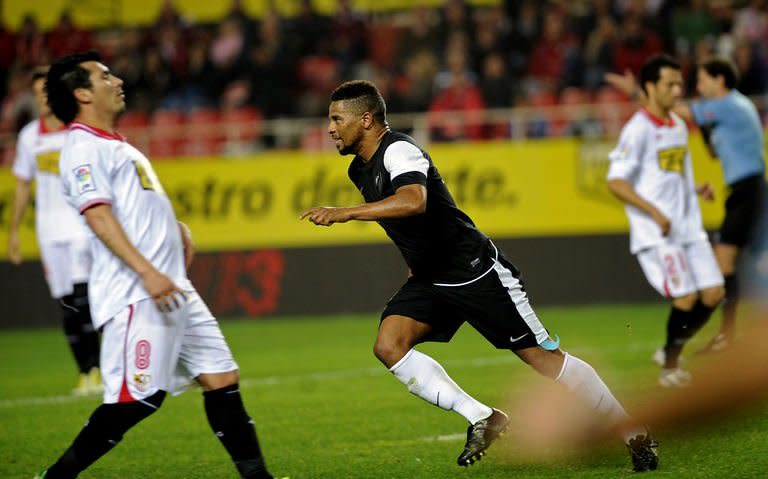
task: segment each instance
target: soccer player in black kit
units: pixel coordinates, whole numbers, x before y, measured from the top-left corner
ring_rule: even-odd
[[[386,121],[386,105],[376,86],[368,81],[352,81],[341,84],[331,95],[328,131],[341,155],[355,154],[348,175],[364,196],[365,204],[349,207],[313,207],[300,215],[317,225],[327,226],[352,220],[377,221],[400,250],[409,268],[408,280],[389,301],[382,315],[373,353],[412,393],[441,408],[455,411],[469,421],[466,444],[456,462],[464,467],[480,459],[490,445],[508,426],[508,415],[478,401],[460,388],[434,359],[413,348],[424,341],[449,341],[462,323],[467,322],[497,348],[510,350],[540,373],[560,383],[604,417],[608,427],[620,424],[634,424],[605,384],[589,364],[559,349],[559,338],[552,339],[529,304],[520,273],[456,205],[430,157],[407,135],[390,131]],[[619,431],[629,449],[635,471],[654,470],[658,465],[657,444],[642,425],[632,425]]]

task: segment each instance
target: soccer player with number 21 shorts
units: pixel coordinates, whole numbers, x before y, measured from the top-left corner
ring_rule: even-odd
[[[650,284],[661,294],[673,302],[668,320],[666,344],[653,355],[653,360],[663,368],[658,383],[664,387],[685,387],[691,382],[691,375],[679,366],[679,358],[684,345],[706,322],[724,295],[724,281],[702,223],[697,194],[705,192],[708,186],[695,187],[688,143],[688,131],[685,123],[672,109],[681,96],[683,83],[680,66],[672,57],[662,55],[649,58],[641,70],[640,85],[648,99],[647,105],[636,112],[623,128],[617,146],[609,155],[608,188],[624,203],[630,226],[630,250],[637,258]]]

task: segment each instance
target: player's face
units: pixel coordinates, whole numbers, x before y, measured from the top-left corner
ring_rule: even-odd
[[[680,71],[672,68],[663,67],[660,71],[660,78],[649,90],[650,98],[659,108],[665,111],[671,110],[677,101],[682,97],[683,87],[682,75]]]
[[[341,155],[353,154],[358,151],[363,132],[362,115],[350,108],[349,102],[341,100],[332,102],[329,107],[329,119],[328,132],[334,142],[337,149]]]
[[[708,74],[704,68],[699,68],[697,72],[697,90],[703,97],[708,98],[714,97],[719,85],[718,79]]]
[[[92,61],[82,63],[81,66],[90,72],[89,78],[92,86],[90,89],[91,93],[91,102],[97,112],[106,114],[117,115],[125,109],[125,96],[122,88],[123,80],[111,74],[108,68],[100,62]]]
[[[47,103],[47,95],[45,89],[45,78],[39,78],[33,81],[33,89],[35,101],[38,113],[40,117],[51,115],[51,110]]]

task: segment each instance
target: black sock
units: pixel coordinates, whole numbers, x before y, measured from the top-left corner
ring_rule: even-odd
[[[664,348],[666,358],[664,368],[677,368],[679,357],[685,343],[691,336],[688,331],[691,323],[691,319],[693,315],[693,311],[684,311],[673,306],[670,312],[667,325],[667,340]]]
[[[161,405],[165,396],[165,391],[160,391],[140,402],[109,404],[103,404],[96,409],[71,445],[56,463],[47,470],[46,479],[72,479],[119,443],[125,432],[142,420],[154,413]]]
[[[77,310],[80,326],[80,341],[82,344],[83,366],[89,370],[94,367],[99,368],[100,345],[98,332],[94,329],[91,317],[88,295],[88,287],[87,283],[79,283],[74,285],[74,291],[72,297],[73,305]]]
[[[723,303],[723,307],[721,333],[730,337],[733,332],[737,307],[740,295],[740,286],[737,274],[730,274],[724,277],[725,283],[725,299]]]
[[[243,478],[270,478],[261,452],[253,422],[245,410],[237,384],[215,390],[204,392],[204,404],[206,413],[210,426],[231,457]]]
[[[699,300],[698,299],[691,313],[691,319],[687,329],[689,335],[688,340],[692,337],[707,323],[716,306],[711,307],[706,305]]]
[[[84,340],[82,332],[81,319],[78,309],[74,306],[73,295],[67,295],[59,299],[59,303],[62,309],[62,317],[64,333],[79,370],[82,373],[86,373],[90,370],[88,346]]]

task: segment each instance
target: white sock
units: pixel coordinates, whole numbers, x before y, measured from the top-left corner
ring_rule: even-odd
[[[630,417],[605,384],[591,365],[576,357],[565,352],[563,366],[555,381],[560,383],[581,398],[588,406],[593,408],[599,414],[604,416],[612,425],[630,419]],[[646,434],[646,430],[640,426],[622,432],[625,442],[639,434]]]
[[[491,415],[492,409],[474,399],[461,389],[448,375],[442,366],[430,357],[418,351],[412,349],[390,369],[397,379],[407,386],[409,391],[423,399],[446,410],[452,410],[463,416],[472,424]]]

